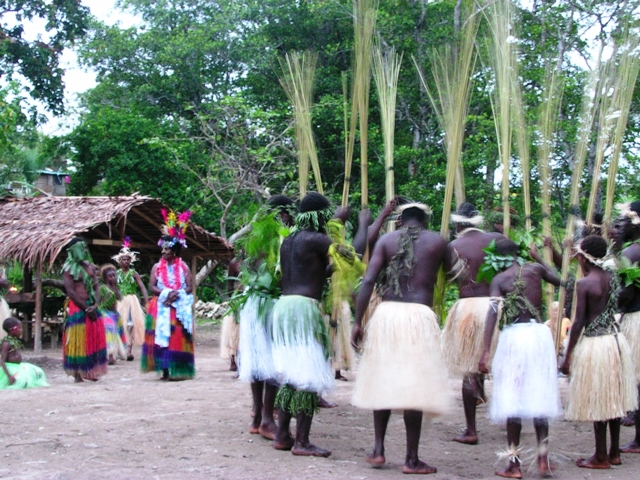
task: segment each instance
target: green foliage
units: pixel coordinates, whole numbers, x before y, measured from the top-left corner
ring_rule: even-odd
[[[483,251],[485,255],[484,263],[479,268],[476,280],[478,283],[485,282],[490,284],[494,276],[513,265],[514,261],[522,265],[526,262],[520,255],[515,257],[511,255],[499,255],[496,251],[496,241],[492,240],[488,246]]]
[[[617,273],[625,288],[633,285],[640,288],[640,267],[637,262],[632,263],[628,258],[624,256],[620,256],[618,260],[619,262]]]

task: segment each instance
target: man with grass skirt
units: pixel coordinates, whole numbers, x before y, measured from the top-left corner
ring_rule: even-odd
[[[62,269],[63,280],[68,299],[63,335],[63,359],[64,369],[67,374],[74,377],[76,384],[86,379],[96,381],[107,372],[107,351],[105,327],[102,319],[98,314],[98,304],[100,300],[100,288],[96,269],[94,265],[86,244],[82,238],[76,237],[69,242],[67,249],[67,258]]]
[[[621,204],[617,205],[620,215],[614,222],[610,235],[616,250],[620,251],[620,260],[622,265],[621,276],[629,278],[620,296],[620,302],[622,317],[620,324],[621,330],[630,346],[636,384],[638,385],[638,394],[640,398],[640,290],[638,286],[640,282],[640,242],[640,200],[629,204]],[[635,437],[632,441],[621,447],[621,451],[625,453],[640,453],[640,409],[632,413],[635,425]],[[624,272],[635,273],[635,275],[624,275]]]
[[[283,242],[281,247],[282,295],[273,308],[272,323],[272,350],[274,366],[278,380],[282,386],[276,397],[276,406],[279,410],[279,423],[274,448],[280,450],[290,450],[295,455],[328,457],[331,452],[309,443],[309,434],[313,416],[318,411],[318,394],[333,389],[334,381],[329,357],[330,347],[329,337],[320,307],[320,302],[327,277],[328,253],[331,241],[325,232],[325,223],[331,217],[330,203],[325,197],[315,192],[310,192],[301,200],[294,230]],[[289,426],[293,415],[297,422],[295,439],[290,435]],[[338,211],[338,218],[344,222],[347,211]]]
[[[392,409],[403,410],[407,437],[406,457],[402,472],[410,474],[424,474],[435,473],[436,469],[419,460],[418,451],[423,413],[430,417],[445,413],[449,408],[451,396],[440,348],[440,331],[437,317],[431,309],[437,274],[446,254],[446,241],[439,235],[425,229],[431,211],[428,206],[416,202],[400,206],[402,228],[384,235],[378,241],[372,254],[356,304],[356,316],[352,334],[352,344],[357,348],[363,337],[362,321],[379,274],[384,270],[385,276],[381,291],[382,301],[367,324],[363,354],[358,371],[352,404],[360,408],[373,410],[375,437],[374,450],[365,460],[375,467],[381,467],[386,462],[384,440]]]
[[[278,281],[280,274],[280,245],[293,225],[293,213],[296,209],[295,202],[283,195],[275,195],[269,198],[265,211],[252,224],[252,230],[242,241],[246,257],[240,276],[244,289],[240,295],[235,297],[242,304],[239,308],[239,376],[240,380],[251,385],[253,404],[253,420],[249,432],[253,434],[259,434],[272,441],[278,431],[274,418],[274,404],[278,388],[277,377],[273,364],[271,340],[271,323],[272,311],[278,292]]]
[[[537,465],[539,474],[546,476],[551,473],[548,456],[548,419],[557,417],[561,412],[557,380],[557,364],[555,346],[550,329],[541,323],[542,287],[543,280],[557,286],[561,283],[558,275],[549,267],[540,263],[526,262],[518,254],[518,245],[504,237],[495,243],[495,252],[487,253],[485,263],[502,265],[504,269],[492,279],[489,292],[493,299],[492,308],[488,310],[484,334],[484,349],[478,368],[481,373],[489,373],[490,350],[495,334],[496,322],[502,326],[491,369],[493,374],[493,390],[489,408],[491,420],[495,423],[502,423],[506,421],[508,449],[499,453],[499,457],[508,461],[507,469],[494,472],[499,476],[509,478],[522,478],[520,452],[520,436],[523,418],[533,419],[538,445]]]
[[[584,238],[574,249],[584,277],[576,283],[576,311],[562,372],[570,376],[569,399],[565,415],[568,421],[593,421],[595,437],[595,454],[587,459],[577,458],[576,465],[583,468],[606,469],[621,463],[619,442],[620,430],[620,419],[628,411],[635,410],[638,404],[635,373],[629,345],[615,318],[618,308],[618,296],[620,292],[620,279],[607,260],[607,243],[601,236],[591,235]],[[611,447],[607,453],[607,425],[611,436]]]
[[[448,245],[445,260],[445,269],[450,280],[457,282],[459,290],[459,299],[448,313],[443,334],[443,354],[452,374],[463,375],[462,394],[466,423],[466,430],[452,440],[460,443],[474,445],[478,442],[476,427],[476,406],[478,402],[485,402],[483,383],[483,375],[478,373],[478,364],[484,348],[484,329],[486,316],[491,304],[489,293],[489,285],[486,280],[477,281],[478,271],[485,258],[484,250],[491,242],[505,237],[501,234],[484,232],[480,228],[484,220],[471,203],[462,203],[451,217],[452,222],[456,224],[456,238]],[[495,347],[498,332],[496,328],[492,346]]]

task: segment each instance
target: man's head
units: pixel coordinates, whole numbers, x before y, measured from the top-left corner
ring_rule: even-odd
[[[182,248],[182,245],[178,238],[170,235],[162,235],[159,242],[159,245],[162,249],[162,256],[165,260],[180,256]]]
[[[10,336],[19,337],[21,334],[21,328],[22,324],[17,318],[13,317],[7,317],[3,322],[2,327],[5,332]]]
[[[609,236],[619,250],[624,243],[640,238],[640,201],[636,201],[628,204],[619,204],[615,206],[620,211],[620,216],[614,220]]]
[[[114,267],[112,264],[106,264],[101,267],[100,272],[102,280],[106,283],[112,283],[117,282],[116,277],[117,277],[115,265]]]
[[[330,219],[332,214],[329,200],[322,195],[316,192],[310,192],[301,200],[299,208],[299,212],[296,219],[297,228],[304,230],[311,228],[316,231],[324,231],[324,224]]]
[[[518,254],[518,245],[511,240],[505,237],[506,238],[499,238],[496,242],[496,253],[501,256],[511,256],[515,259]]]
[[[456,224],[456,231],[459,232],[468,228],[479,227],[484,222],[484,217],[480,215],[476,208],[472,203],[464,202],[458,206],[457,210],[451,216],[452,222]]]
[[[82,237],[75,237],[69,241],[66,247],[68,259],[76,263],[87,261],[92,262],[87,245]]]
[[[589,235],[582,240],[578,245],[578,254],[582,255],[586,254],[596,259],[601,260],[606,256],[607,252],[607,242],[601,236],[597,235]]]
[[[398,211],[400,212],[402,225],[405,225],[409,222],[414,221],[426,227],[430,219],[432,212],[428,205],[420,203],[406,203],[398,207]]]
[[[295,203],[289,198],[283,195],[278,194],[270,197],[267,202],[267,206],[271,209],[277,211],[283,224],[287,226],[292,226],[294,222],[294,218],[291,212],[295,210]]]

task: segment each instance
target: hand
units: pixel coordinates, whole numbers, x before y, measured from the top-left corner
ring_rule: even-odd
[[[394,197],[390,202],[386,204],[382,212],[382,213],[385,218],[391,214],[396,208],[398,203],[397,197]]]
[[[174,290],[169,293],[165,302],[164,303],[167,307],[174,303],[179,297],[179,292]]]
[[[16,381],[15,377],[11,375],[9,375],[8,378],[9,385],[13,385]]]
[[[348,206],[346,207],[338,207],[334,216],[334,218],[336,218],[340,220],[344,223],[345,223],[348,217],[350,212],[350,208]]]
[[[563,374],[568,376],[570,372],[570,360],[567,356],[565,359],[565,360],[560,368],[560,370]]]
[[[352,331],[351,340],[351,344],[353,348],[357,351],[359,351],[363,336],[363,332],[361,326],[358,324],[354,324]]]
[[[546,236],[544,237],[543,238],[543,243],[545,247],[549,248],[553,246],[552,240],[551,237]]]
[[[479,362],[478,367],[479,372],[484,374],[488,374],[490,370],[488,369],[489,355],[487,351],[485,354],[484,352]]]
[[[97,319],[97,308],[95,305],[91,305],[85,309],[85,312],[88,317],[93,320]]]
[[[572,248],[574,244],[573,238],[568,238],[563,241],[563,246],[566,248]]]

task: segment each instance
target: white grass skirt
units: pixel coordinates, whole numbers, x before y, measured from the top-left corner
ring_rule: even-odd
[[[637,312],[629,313],[623,315],[621,323],[621,331],[624,335],[629,345],[635,374],[636,384],[640,384],[640,311]]]
[[[239,377],[241,381],[249,383],[256,381],[275,379],[276,375],[272,359],[270,331],[271,325],[271,311],[275,302],[271,300],[264,300],[269,303],[264,305],[262,318],[258,314],[259,299],[252,295],[246,302],[239,313],[240,323],[240,336],[238,354]]]
[[[351,329],[351,322],[352,318],[351,309],[348,301],[344,301],[336,308],[334,308],[333,319],[338,326],[329,328],[331,343],[332,368],[336,370],[340,369],[345,370],[351,369],[354,364],[354,354],[350,343]]]
[[[636,410],[638,404],[636,384],[629,345],[624,334],[611,334],[593,337],[582,336],[575,348],[571,358],[570,374],[569,399],[565,414],[567,420],[586,421],[604,421],[625,416],[628,411]]]
[[[363,355],[359,365],[352,403],[357,407],[370,410],[405,409],[422,411],[434,415],[446,414],[451,404],[452,395],[448,385],[448,378],[441,355],[440,342],[441,334],[435,313],[429,307],[420,304],[399,302],[382,302],[376,309],[366,328]]]
[[[449,312],[446,321],[445,327],[442,336],[442,346],[444,358],[451,374],[464,375],[478,373],[478,364],[484,350],[484,333],[487,314],[491,308],[499,308],[498,317],[499,319],[502,302],[498,303],[496,307],[492,307],[491,297],[472,297],[458,300]],[[491,358],[493,358],[499,332],[497,321],[491,344]]]
[[[239,342],[239,327],[235,320],[235,316],[233,313],[229,313],[222,319],[220,343],[220,357],[224,359],[229,359],[233,356],[236,356]]]
[[[278,383],[283,384],[288,384],[299,390],[321,393],[332,391],[335,382],[329,358],[330,343],[324,320],[317,301],[308,297],[296,295],[287,295],[281,297],[275,304],[272,317],[272,350],[274,366]]]
[[[519,323],[506,326],[500,334],[493,362],[493,389],[489,409],[489,416],[494,423],[503,423],[508,418],[555,418],[562,413],[558,390],[558,370],[554,342],[549,328],[533,321],[529,323]]]

